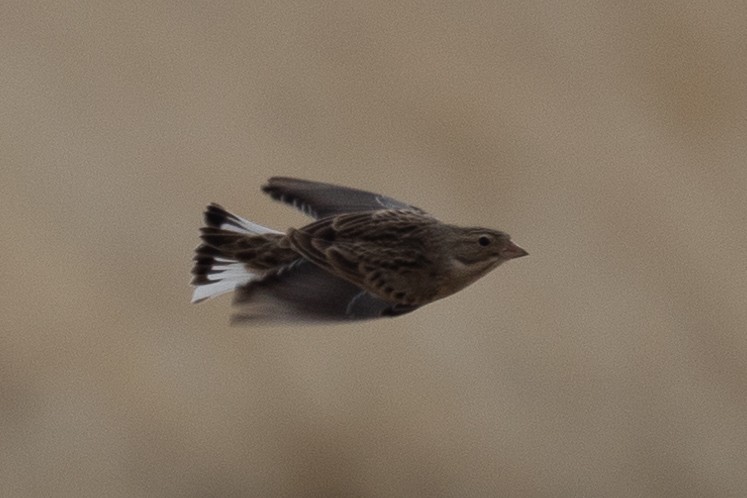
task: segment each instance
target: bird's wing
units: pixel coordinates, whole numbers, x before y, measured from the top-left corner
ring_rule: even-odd
[[[263,192],[267,193],[274,199],[292,205],[306,214],[318,219],[343,213],[387,209],[407,209],[424,214],[423,210],[392,198],[371,192],[330,184],[285,177],[274,177],[269,179],[267,184],[262,187]]]
[[[334,275],[341,277],[370,292],[392,302],[417,302],[428,297],[413,294],[413,284],[418,284],[420,279],[433,264],[426,255],[423,232],[437,220],[408,211],[383,210],[374,212],[351,213],[323,219],[299,229],[289,231],[288,237],[293,248],[306,259]]]
[[[310,262],[301,259],[294,263],[237,289],[233,303],[240,311],[232,316],[232,324],[263,324],[343,322],[347,321],[371,319],[389,316],[397,316],[415,310],[417,306],[393,305],[363,290],[357,286],[341,278],[334,276]]]

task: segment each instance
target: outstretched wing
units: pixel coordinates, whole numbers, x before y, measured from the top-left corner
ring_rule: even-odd
[[[415,310],[418,306],[394,305],[376,297],[344,279],[332,275],[307,260],[300,260],[280,270],[237,288],[233,304],[241,310],[232,317],[233,324],[279,324],[293,322],[317,323],[372,319],[389,316],[397,316]]]
[[[423,210],[392,198],[371,192],[330,184],[285,177],[272,177],[262,188],[263,192],[267,193],[274,199],[292,205],[306,214],[318,219],[343,213],[384,209],[406,209],[425,214]]]

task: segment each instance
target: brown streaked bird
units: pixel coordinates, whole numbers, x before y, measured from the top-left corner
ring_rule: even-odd
[[[205,225],[201,230],[202,243],[195,251],[192,285],[196,286],[191,300],[195,303],[235,290],[234,303],[239,311],[232,318],[233,323],[334,322],[402,315],[459,291],[506,261],[527,255],[526,251],[514,244],[507,233],[485,228],[468,228],[442,223],[421,209],[382,195],[346,187],[285,177],[273,177],[261,189],[275,199],[292,205],[318,220],[299,229],[292,228],[284,233],[256,224],[230,213],[217,204],[210,204],[204,213]]]

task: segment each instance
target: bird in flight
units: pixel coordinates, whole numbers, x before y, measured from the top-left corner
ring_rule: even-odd
[[[217,204],[210,204],[204,214],[205,226],[200,230],[202,243],[195,250],[192,284],[195,288],[192,299],[196,303],[232,291],[237,312],[231,317],[234,323],[336,322],[398,316],[459,291],[506,261],[528,255],[526,251],[512,242],[508,234],[493,229],[461,227],[443,223],[421,209],[383,195],[341,186],[285,177],[272,177],[261,189],[274,199],[290,204],[317,220],[300,228],[291,228],[285,233],[256,224],[229,212]]]

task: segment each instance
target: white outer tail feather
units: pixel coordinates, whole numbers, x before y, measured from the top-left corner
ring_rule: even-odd
[[[244,233],[253,235],[266,234],[282,234],[282,232],[251,222],[234,214],[231,215],[236,219],[234,220],[239,226],[232,223],[224,222],[219,227],[220,229],[237,233]]]
[[[206,276],[212,283],[195,286],[191,301],[193,303],[204,301],[235,290],[237,287],[245,285],[261,276],[246,269],[244,264],[229,258],[223,258],[216,255],[212,269],[215,273],[211,273]],[[223,230],[251,235],[268,234],[282,234],[282,232],[251,222],[230,212],[230,217],[218,227]]]
[[[248,271],[242,263],[236,262],[230,262],[229,260],[217,259],[213,269],[219,272],[208,275],[208,280],[213,281],[213,283],[196,286],[194,290],[191,302],[196,303],[208,299],[233,291],[236,287],[244,285],[255,279],[258,275]]]

